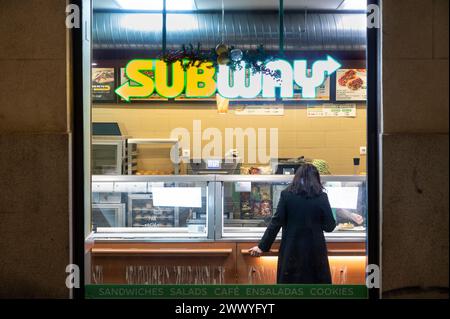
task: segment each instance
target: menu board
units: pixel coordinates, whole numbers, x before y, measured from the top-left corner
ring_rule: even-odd
[[[265,116],[280,116],[284,115],[284,107],[282,104],[278,104],[272,105],[265,104],[261,105],[240,105],[235,108],[235,110],[234,114],[237,115],[244,115]]]
[[[96,102],[100,101],[107,102],[113,102],[115,99],[115,92],[114,94],[115,87],[115,83],[114,68],[92,68],[92,100]]]
[[[307,105],[307,116],[310,117],[356,117],[356,104],[330,104],[326,104],[316,105]]]
[[[188,98],[184,93],[175,98],[175,101],[216,101],[216,96],[215,94],[209,97],[190,97]]]
[[[367,98],[367,80],[366,69],[341,69],[336,72],[336,101],[365,101]]]
[[[292,98],[285,98],[283,99],[287,101],[298,100],[304,100],[302,101],[308,100],[315,101],[313,100],[328,101],[330,100],[330,77],[327,77],[323,84],[316,89],[316,97],[314,98],[303,98],[302,95],[302,88],[299,86],[294,82],[294,97]],[[308,69],[308,76],[311,76],[311,69]]]
[[[166,101],[167,99],[160,96],[155,92],[150,96],[145,98],[134,98],[136,99],[131,98],[132,101]],[[120,71],[120,83],[121,85],[129,81],[125,73],[125,68],[121,68]],[[142,73],[148,76],[154,80],[155,75],[153,70],[144,70],[146,71],[142,71]],[[133,81],[130,81],[131,85],[137,85],[137,83]],[[123,97],[122,99],[121,97],[121,101],[124,101]]]

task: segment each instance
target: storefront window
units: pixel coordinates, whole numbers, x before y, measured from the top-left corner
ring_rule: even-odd
[[[313,10],[293,1],[280,9],[276,0],[270,5],[251,0],[239,5],[234,1],[183,1],[167,0],[167,13],[160,8],[127,7],[127,1],[94,0],[92,20],[92,136],[91,155],[92,189],[91,209],[89,214],[90,272],[86,282],[93,284],[275,284],[280,234],[272,247],[262,258],[251,257],[247,251],[257,244],[277,210],[280,194],[291,183],[298,168],[306,164],[314,165],[320,172],[324,190],[328,195],[337,227],[325,235],[333,284],[364,285],[367,258],[367,221],[368,217],[366,169],[367,126],[366,17],[363,12],[339,8],[334,1],[324,1]]]

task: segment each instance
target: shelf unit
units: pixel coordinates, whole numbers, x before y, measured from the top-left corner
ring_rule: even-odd
[[[133,139],[128,139],[127,142],[128,149],[133,151],[127,154],[128,174],[130,175],[134,175],[136,171],[137,157],[137,145],[173,145],[171,148],[170,155],[171,159],[173,159],[175,163],[173,163],[174,167],[174,174],[179,176],[180,170],[180,160],[181,156],[180,151],[180,144],[178,139],[170,139],[154,138],[137,138]]]

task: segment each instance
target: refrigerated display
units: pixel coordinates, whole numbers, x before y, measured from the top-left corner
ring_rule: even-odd
[[[126,206],[126,227],[97,228],[88,239],[94,243],[91,252],[93,268],[92,280],[105,283],[206,283],[232,283],[274,284],[279,241],[275,242],[270,252],[264,254],[262,258],[251,257],[247,251],[258,243],[278,205],[280,194],[292,180],[293,176],[285,175],[208,175],[186,176],[93,176],[93,189],[100,193],[93,198],[121,198],[121,204]],[[367,205],[366,200],[366,182],[364,176],[322,176],[324,190],[328,193],[338,226],[333,232],[325,234],[333,280],[335,284],[364,284],[365,267],[367,263],[366,236]],[[362,218],[351,220],[356,214]],[[222,275],[220,269],[226,271]]]

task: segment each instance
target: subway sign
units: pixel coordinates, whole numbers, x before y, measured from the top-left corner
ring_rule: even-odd
[[[294,83],[302,89],[302,98],[316,98],[316,88],[321,86],[328,77],[339,69],[342,65],[330,56],[325,59],[316,61],[308,68],[307,60],[296,60],[292,63],[281,59],[265,63],[265,68],[279,73],[279,78],[275,78],[269,75],[258,72],[254,73],[247,69],[243,61],[240,68],[232,71],[228,65],[219,65],[217,70],[209,63],[205,63],[200,66],[191,66],[185,70],[180,62],[173,63],[169,66],[165,61],[153,59],[136,59],[129,62],[124,70],[128,80],[115,90],[116,94],[128,102],[132,99],[146,98],[155,93],[164,98],[175,98],[183,94],[188,98],[208,98],[217,93],[227,99],[240,98],[253,98],[260,96],[274,99],[278,87],[280,91],[280,98],[294,98]],[[148,72],[153,73],[153,77],[148,76]],[[169,67],[171,76],[169,80]]]

